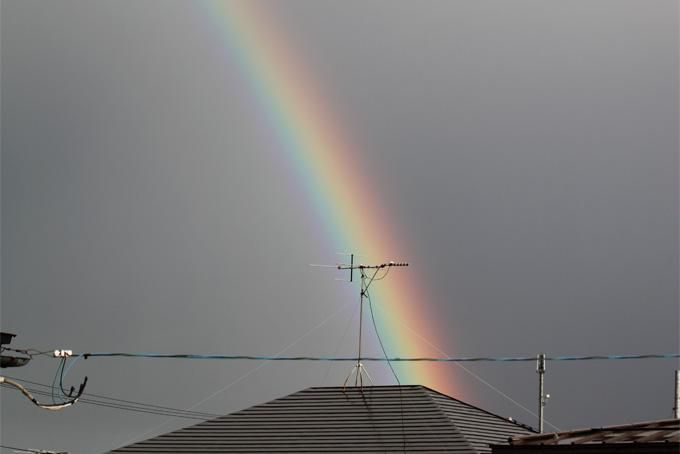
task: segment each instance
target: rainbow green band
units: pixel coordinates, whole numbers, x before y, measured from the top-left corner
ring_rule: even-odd
[[[323,225],[324,235],[337,251],[360,251],[361,255],[378,260],[410,260],[408,246],[397,232],[391,219],[373,195],[377,192],[358,164],[360,149],[350,140],[350,136],[335,117],[311,71],[287,44],[289,40],[278,29],[276,23],[258,1],[213,1],[205,3],[207,13],[215,24],[228,58],[237,64],[249,86],[249,90],[274,133],[280,149],[313,208],[313,212]],[[443,344],[439,341],[436,318],[428,312],[429,298],[415,268],[411,267],[405,273],[397,272],[371,289],[382,337],[391,356],[442,355],[431,343]],[[419,383],[450,393],[457,393],[450,370],[436,364],[398,364],[398,372],[402,383]]]

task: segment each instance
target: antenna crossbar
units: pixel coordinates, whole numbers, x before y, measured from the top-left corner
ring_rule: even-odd
[[[337,265],[337,269],[342,270],[351,270],[356,269],[360,270],[373,269],[381,269],[391,267],[404,267],[410,265],[406,262],[396,262],[392,261],[390,262],[374,265],[356,264],[358,265],[350,264],[341,264]]]

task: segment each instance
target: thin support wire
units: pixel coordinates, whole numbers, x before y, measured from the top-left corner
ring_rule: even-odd
[[[534,417],[539,417],[534,412],[511,397],[487,381],[477,374],[458,362],[454,363],[468,374],[512,403]],[[441,354],[451,358],[448,354],[436,345],[406,324],[402,322],[399,323],[406,328],[422,340]],[[545,423],[553,427],[556,431],[560,431],[560,428],[556,426],[547,420],[544,419]]]
[[[192,405],[183,410],[190,411],[198,407],[204,403],[212,399],[267,365],[267,362],[264,362],[251,369],[233,381]],[[315,326],[282,349],[276,356],[281,355],[308,336],[323,326],[329,321],[349,306],[350,303],[346,303]],[[132,437],[120,446],[125,446],[132,443],[133,441],[159,429],[171,422],[176,417],[171,417],[162,423]]]
[[[343,333],[336,347],[335,351],[333,355],[336,357],[348,332],[351,325],[355,318],[357,313],[358,307],[356,307],[349,319],[346,325]],[[326,370],[323,378],[321,384],[325,384],[331,369],[332,365],[333,364],[329,364]]]

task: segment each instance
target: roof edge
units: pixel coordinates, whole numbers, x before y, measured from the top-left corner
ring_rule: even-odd
[[[656,420],[634,423],[619,425],[605,426],[590,428],[585,428],[558,432],[554,432],[525,436],[511,437],[510,444],[515,446],[520,445],[539,442],[543,440],[552,441],[564,437],[584,435],[605,431],[623,431],[641,429],[646,429],[654,430],[655,427],[675,424],[680,427],[680,419],[672,419]]]
[[[514,419],[515,418],[504,417],[492,412],[454,397],[448,395],[424,385],[418,385],[430,391],[439,395],[456,401],[492,416],[506,422],[511,423],[515,425],[520,428],[525,429],[538,434],[538,430],[536,430],[533,426],[526,424],[521,423]]]

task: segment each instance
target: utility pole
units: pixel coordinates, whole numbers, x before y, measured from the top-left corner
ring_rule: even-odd
[[[675,396],[674,417],[676,419],[680,419],[680,370],[675,370]]]
[[[363,309],[364,299],[368,297],[368,291],[370,286],[376,278],[381,270],[388,270],[393,267],[404,267],[409,265],[405,262],[396,262],[392,261],[374,265],[354,264],[354,254],[351,254],[350,260],[350,264],[341,264],[336,267],[340,270],[349,270],[350,274],[350,283],[353,278],[353,271],[357,269],[360,273],[361,282],[360,287],[360,305],[357,360],[356,363],[346,378],[343,386],[346,386],[352,375],[356,373],[354,383],[355,386],[363,387],[363,375],[365,374],[371,383],[372,381],[370,376],[361,362],[362,356],[362,337]],[[381,275],[378,280],[383,278],[386,275]]]
[[[539,433],[544,433],[544,408],[550,395],[544,393],[544,377],[546,369],[545,354],[541,352],[537,357],[537,368],[536,370],[539,375],[539,392],[538,409],[539,429]]]

